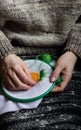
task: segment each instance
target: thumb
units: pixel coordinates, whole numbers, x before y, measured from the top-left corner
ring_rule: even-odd
[[[58,78],[58,77],[60,74],[63,68],[59,65],[57,65],[51,75],[50,80],[52,82],[56,81]]]

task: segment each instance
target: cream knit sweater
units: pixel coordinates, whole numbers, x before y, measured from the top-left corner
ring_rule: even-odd
[[[2,59],[6,56],[10,54],[15,53],[18,55],[25,55],[38,54],[42,53],[47,52],[51,53],[55,55],[60,54],[60,52],[64,50],[68,50],[72,51],[78,55],[81,59],[81,27],[80,23],[77,23],[77,21],[80,16],[81,12],[81,0],[0,0],[0,59]]]

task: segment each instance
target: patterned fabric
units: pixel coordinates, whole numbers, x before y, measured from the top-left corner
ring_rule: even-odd
[[[75,69],[73,73],[73,76],[71,81],[68,85],[64,92],[58,93],[50,93],[46,96],[44,97],[42,102],[39,106],[39,107],[35,109],[25,110],[18,111],[10,113],[7,113],[1,116],[0,117],[0,130],[81,130],[81,62]]]
[[[80,58],[81,56],[81,26],[80,22],[78,25],[77,21],[81,13],[81,0],[0,0],[0,59],[2,59],[6,56],[10,54],[15,53],[18,55],[24,55],[29,54],[27,55],[36,54],[47,52],[55,54],[59,54],[63,49],[66,50],[70,50],[77,54]]]

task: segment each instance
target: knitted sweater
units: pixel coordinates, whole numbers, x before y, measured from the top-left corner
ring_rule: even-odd
[[[78,18],[80,17],[81,11],[81,0],[0,0],[0,59],[2,59],[6,56],[10,54],[15,53],[18,55],[23,55],[38,54],[46,52],[52,53],[55,55],[59,54],[63,49],[72,51],[78,55],[81,59],[81,27],[80,23],[77,23]]]

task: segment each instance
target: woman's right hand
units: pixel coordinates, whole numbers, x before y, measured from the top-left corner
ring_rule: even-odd
[[[32,86],[36,84],[36,83],[31,77],[28,69],[23,60],[18,57],[18,56],[14,54],[11,54],[9,55],[3,59],[2,64],[1,62],[0,73],[1,73],[2,81],[6,88],[10,90],[27,90],[32,87]]]

